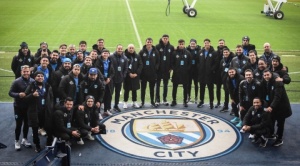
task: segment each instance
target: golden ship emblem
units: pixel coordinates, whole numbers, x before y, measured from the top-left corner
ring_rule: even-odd
[[[144,127],[145,130],[152,131],[173,131],[173,132],[175,131],[182,132],[184,131],[186,127],[185,128],[184,124],[179,124],[176,122],[172,122],[172,123],[169,121],[166,120],[162,121],[162,122],[158,124],[159,123],[153,123]]]

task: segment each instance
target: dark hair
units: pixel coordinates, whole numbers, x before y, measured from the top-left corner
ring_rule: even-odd
[[[256,55],[257,55],[256,51],[252,50],[251,49],[248,53],[248,54],[253,53]]]
[[[253,72],[251,69],[246,69],[244,73],[249,72],[251,72],[253,76]]]
[[[228,47],[224,47],[223,50],[224,52],[226,50],[230,52],[230,49]]]
[[[67,47],[67,45],[66,44],[62,44],[58,47],[61,48],[63,46]]]
[[[221,42],[219,41],[224,41],[225,43],[225,40],[224,39],[220,39],[217,41]]]
[[[271,70],[267,68],[263,71],[263,73],[270,72],[272,74]]]
[[[150,37],[149,36],[146,40],[147,41],[149,40],[152,41],[154,40]]]
[[[103,41],[104,43],[104,39],[102,38],[100,38],[96,41]]]
[[[52,53],[56,53],[59,54],[59,51],[57,50],[53,50]]]
[[[79,42],[79,45],[83,44],[87,45],[87,42],[83,40]]]
[[[243,48],[243,46],[239,44],[235,47],[238,48]]]
[[[263,58],[259,58],[258,61],[264,61],[262,62],[267,63],[265,59]]]
[[[180,39],[179,38],[178,43],[185,43],[185,40],[184,39]]]
[[[206,38],[206,40],[205,38],[203,42],[207,41],[210,42],[211,42],[210,39]]]
[[[69,102],[67,101],[72,101],[73,103],[73,99],[71,97],[67,97],[64,101],[64,103]]]

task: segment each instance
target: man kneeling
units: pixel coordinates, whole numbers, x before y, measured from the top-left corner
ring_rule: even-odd
[[[82,143],[81,138],[86,136],[88,134],[86,133],[82,133],[75,127],[74,126],[73,107],[73,102],[72,98],[67,97],[64,102],[64,105],[54,112],[54,117],[53,115],[54,123],[54,135],[59,138],[66,141],[67,143],[72,137],[73,139],[74,137],[78,144],[83,144],[83,141]]]
[[[272,127],[271,114],[268,112],[264,111],[263,107],[262,106],[262,102],[260,98],[257,97],[253,99],[253,106],[250,107],[247,113],[244,118],[244,123],[242,129],[244,131],[254,135],[254,138],[253,142],[255,143],[259,143],[257,142],[261,141],[260,145],[261,147],[265,147],[268,141],[264,136],[269,135],[271,131]]]

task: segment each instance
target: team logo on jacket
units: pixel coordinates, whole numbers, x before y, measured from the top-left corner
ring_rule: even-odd
[[[98,135],[97,138],[104,146],[113,151],[129,157],[154,161],[177,162],[198,161],[211,159],[225,155],[233,151],[240,145],[242,138],[240,132],[228,121],[213,115],[201,112],[201,113],[188,110],[164,109],[152,109],[148,110],[144,110],[132,111],[116,114],[108,118],[103,121],[107,128],[107,135]]]

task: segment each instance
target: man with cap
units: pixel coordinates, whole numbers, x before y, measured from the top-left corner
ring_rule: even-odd
[[[101,73],[104,77],[105,91],[103,100],[104,106],[104,111],[103,115],[105,116],[109,116],[112,115],[110,111],[111,110],[111,106],[112,96],[114,88],[113,83],[113,78],[115,74],[114,67],[113,67],[111,58],[109,56],[109,50],[105,49],[103,49],[101,55],[101,57],[97,59],[96,64],[95,62],[95,67],[99,69]]]
[[[88,74],[80,84],[79,103],[81,106],[85,100],[87,96],[93,96],[95,105],[98,109],[98,113],[100,113],[100,107],[103,101],[104,94],[105,90],[105,84],[100,80],[104,80],[103,76],[97,68],[90,68]]]
[[[194,102],[197,103],[198,97],[198,92],[199,88],[198,83],[198,72],[196,60],[199,55],[201,48],[198,44],[197,46],[197,41],[195,39],[191,39],[189,45],[186,49],[191,53],[192,62],[190,71],[189,72],[189,81],[187,85],[187,102],[189,102],[191,98],[192,82],[194,82],[194,90],[195,98]]]
[[[34,63],[34,58],[31,54],[30,49],[29,51],[28,46],[26,42],[22,42],[20,45],[21,48],[19,49],[18,54],[13,57],[11,65],[11,68],[15,75],[15,79],[16,79],[21,76],[21,66],[26,65],[28,65],[30,67],[30,71],[34,70],[33,69]]]
[[[254,50],[256,54],[255,45],[249,43],[250,41],[250,40],[249,36],[244,36],[243,38],[242,36],[242,41],[243,51],[243,55],[248,56],[249,54],[247,53],[251,50]]]
[[[39,66],[41,58],[42,56],[46,56],[49,57],[51,53],[51,52],[48,48],[48,44],[45,42],[41,42],[40,45],[40,47],[37,51],[34,57],[35,64],[38,64]]]
[[[53,89],[54,99],[54,101],[57,105],[62,99],[60,95],[59,89],[59,85],[63,77],[67,76],[71,70],[72,66],[72,62],[69,58],[65,58],[62,64],[58,70],[54,72],[53,72],[52,76],[52,80],[51,85]]]
[[[123,51],[123,46],[120,44],[118,44],[116,48],[116,50],[110,57],[112,61],[112,64],[114,68],[115,72],[113,79],[115,91],[115,100],[114,107],[113,107],[115,111],[119,112],[121,111],[118,105],[119,104],[120,94],[123,82],[127,74],[128,66],[128,61]]]
[[[28,124],[28,120],[27,113],[28,105],[24,99],[25,97],[25,93],[24,93],[28,85],[32,83],[34,81],[30,76],[30,71],[29,66],[25,65],[21,67],[21,74],[22,76],[18,78],[13,82],[9,91],[9,96],[13,97],[14,99],[14,112],[16,124],[15,133],[15,148],[16,150],[20,150],[21,148],[20,144],[19,139],[21,133],[22,125],[23,127],[23,138],[21,142],[21,144],[27,147],[31,146],[31,145],[27,140],[28,128],[29,130]]]
[[[160,58],[160,63],[159,68],[157,73],[156,90],[156,103],[157,105],[160,104],[160,85],[162,79],[163,81],[163,104],[167,106],[169,104],[167,101],[168,87],[168,83],[170,78],[171,66],[171,57],[174,50],[174,46],[170,44],[169,39],[169,35],[165,34],[160,38],[159,42],[160,43],[156,45],[156,49],[158,50]]]
[[[281,64],[281,59],[278,55],[274,55],[276,56],[273,56],[272,61],[272,68],[271,70],[274,74],[274,72],[278,74],[279,76],[280,77],[276,78],[276,81],[281,81],[285,84],[289,84],[291,81],[291,79],[288,74],[287,67],[284,67],[282,63]]]
[[[52,141],[53,141],[52,134],[52,129],[53,121],[52,123],[53,101],[53,95],[51,85],[46,82],[44,82],[44,73],[41,71],[36,71],[34,74],[34,79],[35,81],[30,84],[26,89],[25,92],[26,96],[25,99],[28,105],[28,112],[27,110],[28,118],[28,124],[31,128],[32,126],[33,140],[34,144],[36,145],[35,149],[36,153],[41,151],[40,141],[38,135],[38,129],[42,130],[46,130],[48,136],[47,137],[47,145],[51,145]]]
[[[74,103],[74,105],[76,105],[80,104],[79,101],[79,97],[80,83],[83,79],[83,75],[80,72],[80,65],[78,64],[74,64],[73,67],[72,72],[70,72],[67,76],[63,77],[59,85],[58,91],[59,89],[60,96],[62,100],[67,99],[65,98],[70,97],[73,99]]]

